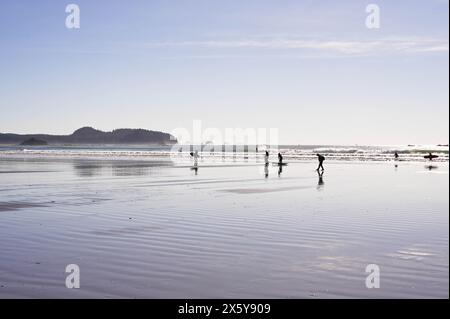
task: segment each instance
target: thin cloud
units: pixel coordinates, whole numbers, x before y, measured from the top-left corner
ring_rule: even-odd
[[[377,54],[406,53],[449,52],[449,47],[448,40],[432,39],[424,39],[396,38],[361,41],[325,40],[288,39],[253,39],[231,40],[213,40],[191,41],[159,42],[147,43],[146,46],[151,47],[168,48],[173,47],[184,47],[210,49],[245,49],[288,50],[318,51],[328,53],[335,53],[343,55]]]

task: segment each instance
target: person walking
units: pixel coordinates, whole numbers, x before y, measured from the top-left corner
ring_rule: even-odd
[[[319,164],[318,168],[317,169],[318,172],[321,168],[322,171],[324,171],[323,162],[325,159],[325,157],[319,154],[316,154],[318,158]]]

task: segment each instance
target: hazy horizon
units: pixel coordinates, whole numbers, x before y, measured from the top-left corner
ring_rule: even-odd
[[[226,1],[132,1],[126,4],[118,0],[74,1],[80,8],[80,29],[66,29],[65,2],[20,0],[0,3],[0,28],[5,31],[0,34],[0,133],[68,135],[80,127],[89,126],[105,131],[121,128],[140,128],[170,133],[177,128],[192,130],[193,120],[201,120],[204,128],[278,128],[280,145],[366,145],[449,144],[449,120],[448,0],[385,1],[366,2],[355,0],[348,0],[337,3],[332,1]],[[380,29],[368,29],[365,24],[368,3],[376,3],[380,8]]]

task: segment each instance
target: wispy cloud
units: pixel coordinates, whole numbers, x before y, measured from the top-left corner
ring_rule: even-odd
[[[447,53],[449,49],[448,39],[400,38],[388,38],[364,41],[330,40],[317,40],[305,39],[283,38],[270,38],[266,39],[256,38],[251,39],[228,40],[216,40],[152,42],[145,45],[148,47],[157,47],[161,48],[176,47],[183,47],[209,49],[251,49],[313,51],[328,53],[336,53],[342,55],[356,55],[365,54],[370,55],[387,54],[410,53],[442,52]]]

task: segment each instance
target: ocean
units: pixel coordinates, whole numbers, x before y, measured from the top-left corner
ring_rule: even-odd
[[[439,157],[433,161],[444,162],[449,161],[449,146],[445,145],[371,146],[311,145],[281,145],[276,147],[270,146],[258,146],[258,153],[255,146],[240,146],[204,145],[200,146],[182,145],[169,146],[117,145],[82,145],[78,146],[70,145],[53,145],[49,146],[26,147],[22,146],[0,146],[0,157],[48,157],[99,158],[144,159],[167,157],[175,161],[189,158],[190,151],[197,150],[202,158],[214,161],[229,161],[256,160],[262,157],[266,148],[274,158],[280,151],[286,160],[298,161],[315,159],[318,152],[328,159],[342,161],[389,161],[394,160],[394,152],[399,154],[399,161],[425,161],[424,156],[431,152]]]

